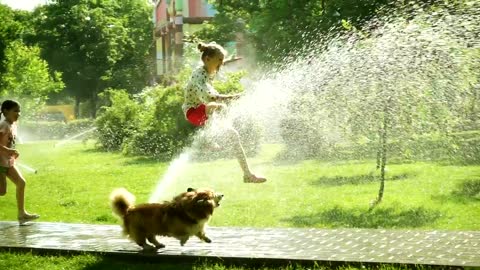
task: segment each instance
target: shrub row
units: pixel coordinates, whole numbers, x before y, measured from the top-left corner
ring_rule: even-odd
[[[146,156],[163,159],[168,159],[192,143],[193,134],[198,129],[187,122],[181,109],[183,101],[183,87],[186,79],[179,76],[176,84],[167,87],[159,86],[145,89],[140,95],[132,96],[121,90],[112,90],[106,91],[103,97],[108,105],[103,107],[99,113],[96,122],[99,146],[108,151],[121,151],[125,154]],[[260,142],[260,130],[250,128],[243,123],[238,123],[239,132],[245,142],[247,152],[252,153],[257,149]],[[237,92],[241,87],[239,81],[241,77],[235,74],[226,81],[214,86],[221,92]]]
[[[450,162],[466,164],[480,164],[480,131],[465,131],[452,134],[429,134],[407,138],[397,138],[393,139],[387,143],[388,158],[402,161],[411,160],[430,160]],[[293,138],[291,133],[283,135],[289,139],[286,144],[287,148],[282,155],[283,158],[312,158],[328,160],[376,159],[379,148],[379,142],[367,139],[359,140],[352,142],[331,142],[319,133],[314,139],[311,135],[307,136]]]

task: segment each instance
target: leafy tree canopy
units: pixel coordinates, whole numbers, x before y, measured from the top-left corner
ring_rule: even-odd
[[[256,49],[260,60],[268,62],[276,62],[301,49],[307,43],[315,38],[336,32],[345,30],[345,26],[361,28],[364,23],[374,17],[381,8],[392,5],[391,1],[383,0],[378,1],[364,0],[339,0],[335,1],[327,0],[254,0],[250,1],[238,0],[211,0],[215,7],[219,11],[211,23],[207,23],[207,28],[197,33],[196,38],[204,40],[215,40],[221,43],[235,39],[234,35],[235,31],[245,33]]]
[[[126,89],[130,92],[138,92],[146,85],[152,73],[150,50],[152,43],[151,39],[152,28],[150,7],[145,1],[137,0],[114,1],[76,0],[67,1],[58,0],[37,9],[34,14],[36,36],[34,38],[42,49],[42,55],[54,69],[62,72],[68,94],[76,97],[77,102],[89,99],[93,104],[92,113],[96,110],[96,105],[97,94],[110,87]]]

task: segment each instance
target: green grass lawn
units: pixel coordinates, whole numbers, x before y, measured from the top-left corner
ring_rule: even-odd
[[[160,199],[168,199],[190,187],[210,187],[224,194],[226,198],[209,223],[212,226],[349,228],[429,229],[452,230],[480,230],[480,166],[460,166],[426,162],[389,165],[388,169],[384,200],[374,211],[368,212],[369,204],[377,195],[379,185],[376,177],[375,161],[330,162],[310,160],[295,163],[277,160],[276,155],[282,150],[280,145],[265,145],[260,154],[250,160],[254,171],[266,176],[269,182],[263,184],[244,184],[239,166],[234,159],[224,159],[208,162],[190,162],[178,169],[178,177],[162,191]],[[23,170],[27,183],[27,207],[29,211],[41,214],[41,221],[107,224],[117,224],[117,219],[112,216],[108,203],[109,194],[115,187],[125,187],[137,196],[137,202],[147,202],[170,164],[143,158],[126,157],[118,153],[106,153],[95,150],[92,143],[83,144],[78,142],[54,148],[55,142],[19,144],[20,162],[38,170],[37,175]],[[61,262],[58,269],[107,269],[103,268],[76,268],[75,258],[54,258],[4,253],[0,253],[0,269],[18,269],[1,267],[2,258],[11,263],[18,260],[51,261],[54,266]],[[0,220],[16,220],[16,211],[14,185],[8,181],[8,194],[0,199]],[[98,261],[98,257],[87,255],[85,261]],[[37,269],[57,269],[53,267]]]
[[[294,265],[274,267],[258,266],[254,267],[250,266],[226,266],[206,261],[200,261],[194,265],[186,263],[163,263],[160,265],[157,263],[145,263],[126,261],[111,258],[89,255],[63,256],[41,256],[33,254],[0,253],[0,265],[1,269],[10,270],[23,270],[27,269],[44,270],[109,270],[113,269],[118,270],[208,270],[271,270],[275,269],[284,270],[319,270],[336,269],[343,270],[366,269],[364,266],[332,266],[334,267],[316,265],[312,266],[308,266]],[[374,269],[381,270],[388,270],[411,269],[411,267],[405,266],[400,266],[382,265]],[[431,267],[419,266],[415,269],[436,269]]]

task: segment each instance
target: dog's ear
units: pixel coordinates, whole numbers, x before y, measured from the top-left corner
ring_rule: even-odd
[[[187,189],[187,192],[195,191],[195,189],[190,187]]]

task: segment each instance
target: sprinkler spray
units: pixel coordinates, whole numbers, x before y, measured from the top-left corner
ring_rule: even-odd
[[[17,163],[18,166],[29,171],[35,173],[36,175],[38,171],[37,170],[26,165],[21,163]]]

